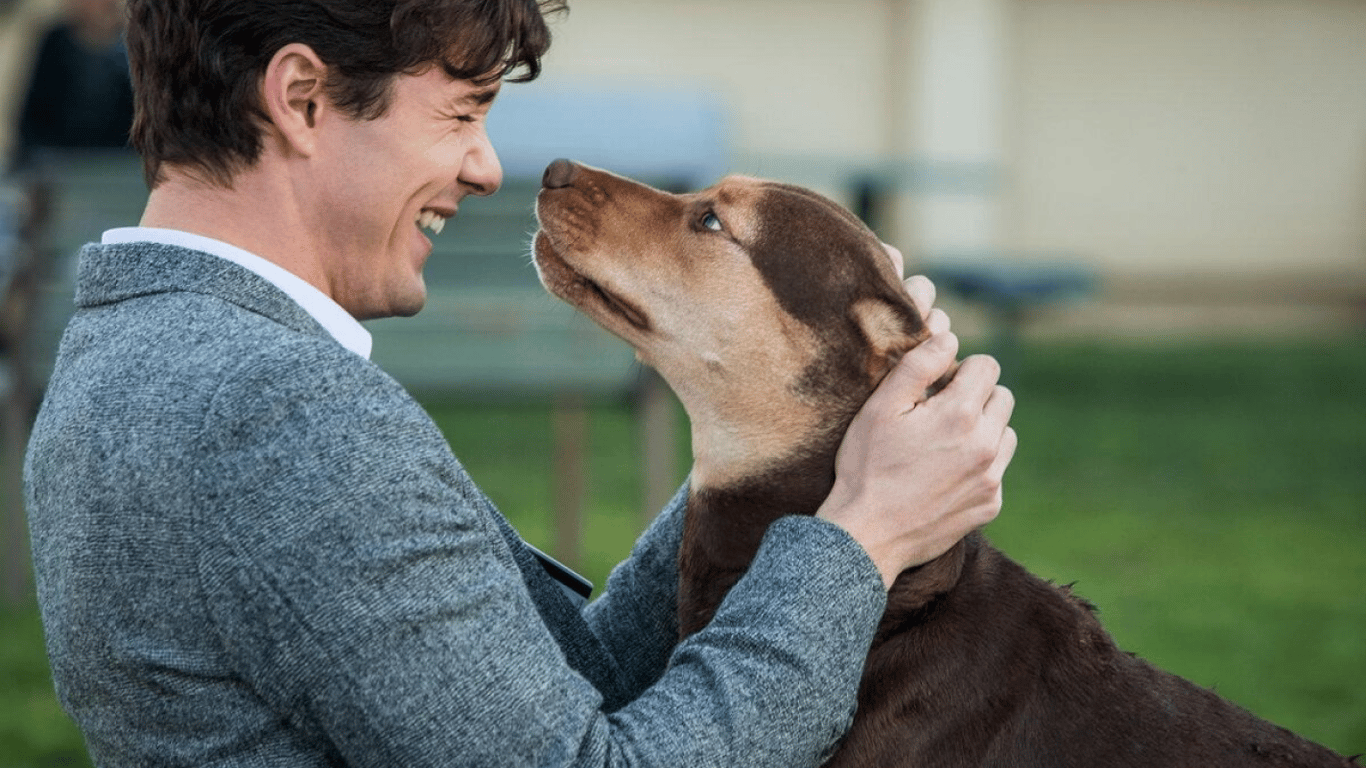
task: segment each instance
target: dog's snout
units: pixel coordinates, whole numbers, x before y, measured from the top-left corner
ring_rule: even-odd
[[[544,172],[542,184],[544,188],[555,189],[571,186],[579,168],[577,164],[569,160],[561,158],[551,162]]]

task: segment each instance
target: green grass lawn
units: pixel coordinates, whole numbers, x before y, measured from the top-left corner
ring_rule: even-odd
[[[1252,711],[1348,754],[1366,752],[1366,392],[1366,337],[1333,340],[1145,345],[1033,344],[1010,380],[1019,400],[1014,421],[1022,443],[1006,480],[1006,510],[988,532],[996,543],[1041,576],[1068,584],[1095,603],[1121,646],[1238,702]],[[468,469],[531,542],[552,547],[549,412],[545,406],[477,406],[432,402],[430,408]],[[34,612],[0,614],[0,768],[84,765],[79,739],[52,699]],[[592,409],[588,491],[590,511],[581,570],[598,584],[628,549],[639,526],[636,434],[628,410],[603,404]]]

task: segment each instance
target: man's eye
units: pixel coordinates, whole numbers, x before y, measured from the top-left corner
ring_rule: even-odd
[[[702,226],[710,230],[719,232],[723,230],[723,225],[721,221],[714,212],[709,211],[702,217],[701,222]]]

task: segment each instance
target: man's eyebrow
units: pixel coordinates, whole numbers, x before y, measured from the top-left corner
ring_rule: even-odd
[[[500,90],[497,86],[490,86],[471,91],[460,97],[457,101],[462,104],[470,104],[474,106],[483,106],[489,104],[494,101]]]

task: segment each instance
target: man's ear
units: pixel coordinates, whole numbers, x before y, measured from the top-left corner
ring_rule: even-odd
[[[323,89],[327,67],[309,46],[299,43],[291,43],[278,50],[268,65],[262,80],[261,93],[264,110],[282,143],[294,152],[304,156],[311,156],[316,148],[316,131],[320,111],[330,107]]]

